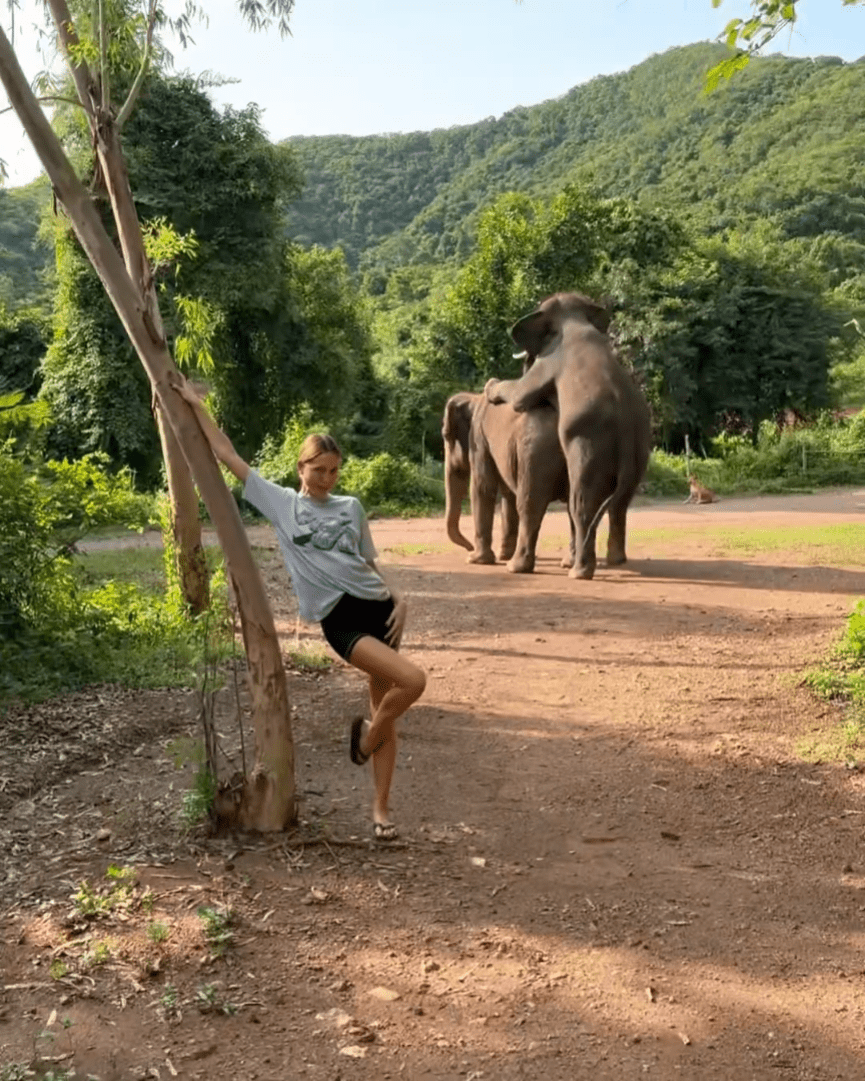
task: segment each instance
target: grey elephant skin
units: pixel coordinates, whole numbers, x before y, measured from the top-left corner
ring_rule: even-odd
[[[489,564],[497,562],[492,547],[492,530],[497,494],[502,496],[502,541],[498,558],[507,562],[507,569],[514,573],[528,573],[534,570],[537,539],[542,520],[550,501],[568,499],[567,469],[558,438],[558,416],[548,404],[520,413],[507,404],[493,405],[483,394],[459,393],[448,399],[444,411],[442,432],[445,452],[446,518],[449,539],[472,552],[467,562]],[[470,485],[475,544],[468,541],[459,529],[461,507]],[[563,564],[570,566],[573,559],[573,532],[572,528],[571,557]]]
[[[484,393],[490,402],[511,404],[518,413],[534,409],[544,402],[554,407],[558,417],[558,438],[566,462],[569,482],[569,509],[576,532],[576,558],[570,572],[571,577],[591,579],[596,569],[595,532],[604,512],[610,513],[607,565],[626,563],[626,511],[644,474],[651,448],[651,418],[644,396],[615,355],[606,332],[610,320],[604,308],[579,293],[559,293],[544,299],[536,310],[520,319],[511,329],[512,338],[528,355],[528,366],[520,380],[489,380]]]

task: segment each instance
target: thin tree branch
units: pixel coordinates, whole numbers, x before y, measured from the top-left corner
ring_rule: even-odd
[[[108,59],[107,31],[104,4],[104,0],[99,0],[98,5],[100,53],[100,62],[101,102],[103,113],[107,114],[110,106],[110,83]]]
[[[62,102],[78,108],[82,107],[79,100],[57,95],[39,96],[36,100],[41,104],[51,102]],[[0,115],[14,111],[13,106],[8,106],[0,110]]]
[[[46,0],[57,29],[60,43],[75,84],[79,99],[89,118],[95,118],[96,105],[91,91],[92,77],[88,67],[72,60],[72,52],[80,44],[65,0]]]
[[[60,95],[44,95],[36,98],[40,103],[47,102],[58,102],[68,104],[78,108],[82,108],[80,100],[70,98]]]
[[[145,46],[141,66],[131,89],[116,119],[116,127],[119,133],[128,118],[139,94],[145,77],[149,68],[152,51],[152,41],[157,11],[156,5],[158,0],[149,0]]]

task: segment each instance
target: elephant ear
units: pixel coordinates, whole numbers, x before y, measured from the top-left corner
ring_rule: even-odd
[[[611,320],[611,315],[607,309],[590,301],[586,311],[586,316],[593,326],[603,334],[607,334]]]
[[[611,315],[607,309],[590,298],[576,293],[564,298],[565,309],[583,317],[603,334],[607,334],[611,320]]]
[[[458,444],[466,451],[468,447],[469,436],[473,415],[479,396],[464,392],[460,392],[450,397],[445,404],[442,431],[443,440],[452,444]]]
[[[544,347],[554,336],[556,331],[548,312],[541,310],[536,310],[520,319],[511,329],[510,334],[515,343],[533,358],[543,351]]]

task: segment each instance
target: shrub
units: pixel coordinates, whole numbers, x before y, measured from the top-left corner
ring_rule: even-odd
[[[316,433],[329,434],[329,426],[317,421],[310,406],[305,402],[292,415],[286,424],[280,442],[267,437],[254,461],[255,468],[265,477],[283,486],[297,488],[299,483],[297,467],[301,446],[308,435]]]
[[[355,496],[362,502],[368,513],[404,515],[427,511],[430,507],[443,503],[443,485],[432,477],[419,465],[407,459],[383,452],[367,459],[350,458],[344,462],[340,476],[340,489]]]
[[[865,481],[865,415],[860,413],[851,420],[836,421],[830,414],[823,414],[811,425],[778,429],[776,425],[766,422],[761,426],[756,446],[740,437],[719,437],[713,441],[712,450],[722,461],[720,485],[726,491],[786,491],[824,486],[857,484]]]
[[[170,592],[154,597],[135,584],[108,580],[90,582],[73,566],[71,546],[87,527],[112,523],[121,514],[126,522],[143,507],[127,475],[111,476],[94,460],[54,464],[37,472],[29,471],[22,462],[0,448],[0,698],[40,698],[91,682],[121,682],[134,687],[189,683],[212,624],[208,619],[190,622]]]
[[[95,452],[75,461],[45,461],[37,468],[36,475],[48,490],[52,519],[52,532],[59,543],[71,545],[95,529],[110,526],[120,526],[141,531],[151,520],[154,509],[153,499],[135,492],[133,473],[125,468],[117,472],[110,472],[110,460],[105,453]]]
[[[23,464],[6,451],[0,450],[0,641],[11,638],[21,632],[33,619],[35,613],[49,607],[53,566],[52,534],[53,516],[38,481],[25,468]]]
[[[413,513],[426,513],[431,507],[444,506],[444,490],[441,464],[431,461],[421,466],[404,457],[383,452],[367,459],[347,456],[343,459],[337,491],[356,496],[370,513],[406,516]],[[267,438],[253,463],[262,475],[286,487],[298,488],[297,462],[302,444],[308,435],[315,433],[332,433],[328,426],[317,421],[310,406],[305,404],[296,411],[286,425],[280,443]]]
[[[721,493],[777,493],[813,490],[818,487],[865,484],[865,410],[850,420],[838,420],[828,413],[820,416],[813,424],[782,428],[768,421],[761,425],[756,444],[749,438],[739,435],[721,434],[710,443],[711,457],[692,456],[687,463],[684,455],[671,455],[661,450],[652,452],[643,486],[648,495],[663,497],[684,494],[687,490],[687,474],[689,467],[701,483]]]
[[[670,454],[661,450],[655,450],[651,454],[642,486],[646,494],[657,497],[664,496],[674,496],[686,492],[688,488],[684,458]]]

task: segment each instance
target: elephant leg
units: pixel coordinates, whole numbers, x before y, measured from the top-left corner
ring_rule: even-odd
[[[518,546],[518,535],[521,525],[518,513],[516,497],[510,490],[502,490],[501,523],[502,533],[498,559],[503,562],[510,560]]]
[[[627,502],[612,504],[609,509],[609,532],[607,546],[607,566],[621,565],[627,562],[626,549],[626,518],[628,506]]]
[[[569,508],[575,531],[575,558],[568,577],[587,580],[593,579],[596,566],[595,530],[591,529],[593,520],[602,503],[601,486],[594,474],[598,472],[598,464],[592,462],[590,447],[581,440],[575,438],[565,450],[570,483]]]
[[[549,501],[522,492],[516,504],[519,510],[519,530],[515,549],[506,569],[512,573],[532,573],[534,569],[536,548],[538,537],[544,514]]]
[[[491,474],[491,466],[483,464],[472,469],[471,492],[471,501],[475,532],[475,546],[473,551],[467,558],[467,562],[473,564],[494,564],[496,560],[492,547],[492,537],[495,502],[498,489],[498,478]]]

